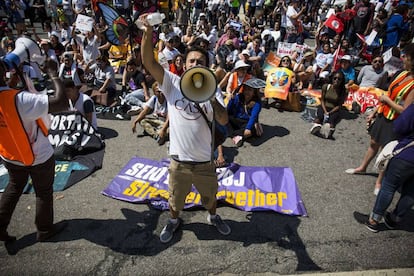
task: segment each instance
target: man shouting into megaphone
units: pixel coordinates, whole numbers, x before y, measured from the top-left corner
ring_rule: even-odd
[[[184,207],[186,196],[191,190],[193,182],[200,195],[203,205],[209,212],[207,219],[222,235],[229,235],[231,231],[230,227],[216,214],[216,196],[218,185],[214,162],[211,157],[212,143],[212,136],[209,126],[201,113],[203,111],[210,122],[214,120],[223,125],[227,125],[228,119],[226,110],[222,104],[223,101],[221,91],[217,89],[217,85],[211,85],[211,80],[208,76],[209,69],[205,68],[206,74],[197,72],[192,78],[193,85],[185,85],[185,89],[194,90],[187,93],[196,95],[199,90],[203,92],[205,87],[213,87],[211,99],[201,102],[191,99],[183,94],[181,81],[180,77],[164,69],[155,59],[153,53],[152,35],[153,29],[147,19],[148,14],[144,14],[139,17],[137,24],[144,25],[141,52],[143,64],[158,83],[167,101],[170,124],[170,154],[171,160],[169,174],[169,207],[171,216],[160,235],[160,241],[166,243],[172,240],[174,233],[180,225],[179,213]],[[209,62],[208,52],[200,48],[190,48],[185,55],[185,71],[197,66],[207,66]]]

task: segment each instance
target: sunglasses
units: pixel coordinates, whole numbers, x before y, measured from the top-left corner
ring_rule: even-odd
[[[382,60],[374,60],[373,63],[383,63]]]
[[[282,62],[289,62],[291,61],[287,59],[283,59],[283,60],[280,61]]]

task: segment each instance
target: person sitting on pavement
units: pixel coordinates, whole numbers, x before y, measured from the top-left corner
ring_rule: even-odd
[[[263,135],[259,123],[259,117],[262,106],[260,92],[260,88],[264,88],[266,84],[263,80],[255,78],[251,78],[242,84],[243,92],[237,94],[237,90],[233,91],[232,96],[227,106],[227,110],[229,118],[230,130],[231,128],[230,135],[235,145],[241,147],[246,139]]]
[[[239,93],[243,92],[243,88],[241,85],[252,77],[248,72],[249,67],[251,66],[242,60],[240,60],[236,62],[233,71],[234,72],[230,74],[226,88],[226,92],[227,96],[231,96],[235,91],[237,89]]]
[[[115,101],[116,91],[115,73],[106,56],[101,56],[97,58],[96,63],[92,64],[92,66],[89,62],[85,69],[85,73],[90,72],[94,72],[94,78],[93,87],[92,98],[96,97],[94,100],[96,103],[104,105],[109,106]],[[102,96],[106,98],[102,98]]]
[[[345,86],[345,75],[340,71],[333,73],[332,84],[326,84],[322,86],[322,90],[321,103],[317,108],[317,116],[314,121],[314,123],[310,131],[311,134],[318,135],[326,139],[331,138],[335,130],[336,125],[340,121],[341,117],[340,118],[341,113],[340,112],[343,104],[347,96],[347,92]]]
[[[387,83],[388,73],[384,69],[384,64],[382,56],[378,55],[378,56],[373,57],[371,64],[363,66],[360,71],[357,77],[356,83],[361,87],[376,87],[387,91]]]
[[[71,110],[80,112],[94,128],[96,131],[98,128],[97,119],[95,110],[95,106],[93,100],[87,95],[79,91],[79,88],[72,79],[66,79],[62,81],[70,103],[69,105]]]
[[[157,140],[159,145],[163,145],[168,138],[168,128],[169,124],[167,108],[167,102],[164,95],[161,91],[159,87],[158,82],[154,82],[152,88],[154,95],[145,104],[143,109],[136,118],[133,123],[132,132],[135,133],[136,131],[136,125],[139,123],[143,128],[145,133]]]
[[[289,70],[292,74],[291,83],[289,89],[289,93],[294,91],[296,88],[296,75],[294,71],[293,70],[293,65],[291,57],[286,55],[281,58],[278,67],[281,68],[285,68]],[[274,99],[274,103],[273,103],[276,108],[281,108],[284,101],[280,99],[276,98],[272,98]],[[264,100],[264,104],[266,108],[269,106],[269,98],[265,98]]]
[[[144,108],[144,103],[150,99],[150,93],[147,86],[144,74],[139,70],[135,60],[129,60],[126,65],[126,69],[125,82],[123,81],[122,91],[123,97],[120,104],[122,105],[124,102],[132,108],[128,112],[129,115],[136,115]]]
[[[331,72],[331,70],[334,58],[333,54],[331,52],[330,44],[325,42],[322,46],[323,51],[319,53],[318,52],[315,59],[315,63],[313,66],[313,71],[315,74],[316,78],[318,78],[324,82],[326,81]]]
[[[313,64],[315,63],[314,58],[314,53],[313,51],[309,49],[310,50],[305,50],[305,51],[301,60],[299,63],[298,68],[296,74],[298,78],[298,89],[302,89],[308,87],[312,88],[312,83],[314,81],[315,75],[313,71]],[[311,86],[309,87],[309,83]]]
[[[178,55],[174,57],[172,62],[169,66],[169,70],[175,74],[176,74],[179,76],[181,76],[184,72],[184,56],[181,54]]]
[[[340,69],[343,74],[344,74],[345,78],[345,86],[347,89],[352,85],[353,85],[356,79],[356,73],[354,68],[352,65],[352,59],[350,55],[345,55],[341,57],[340,62]]]
[[[65,52],[63,55],[63,62],[60,64],[59,69],[58,75],[62,80],[71,79],[75,84],[78,87],[82,86],[81,75],[80,77],[79,70],[80,70],[75,62],[74,58],[74,54],[69,52]]]
[[[125,66],[128,53],[128,45],[129,44],[126,43],[118,45],[111,44],[111,45],[108,51],[110,65],[114,68],[114,72],[122,74]]]

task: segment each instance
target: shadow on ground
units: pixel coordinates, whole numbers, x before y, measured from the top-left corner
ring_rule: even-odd
[[[296,271],[316,271],[323,270],[310,258],[305,245],[298,233],[301,220],[297,217],[279,214],[272,212],[248,212],[246,216],[247,222],[240,222],[224,219],[231,226],[232,232],[229,236],[220,235],[214,227],[206,223],[188,223],[200,208],[182,212],[182,216],[184,223],[177,231],[172,241],[167,244],[162,244],[159,240],[159,233],[163,225],[168,218],[168,213],[153,209],[141,212],[123,208],[121,210],[126,219],[103,220],[93,219],[77,219],[62,221],[68,225],[62,232],[48,242],[54,242],[84,240],[107,247],[116,252],[129,255],[154,256],[181,240],[183,231],[193,231],[198,240],[224,240],[240,242],[245,247],[255,244],[266,244],[277,251],[274,256],[277,262],[283,262],[288,260],[280,259],[280,250],[288,250],[294,252],[297,264]],[[19,251],[36,243],[36,233],[31,233],[6,246],[8,253],[13,256]],[[385,226],[380,228],[381,231],[403,231],[414,232],[414,210],[410,210],[407,214],[402,225],[397,230],[388,230]],[[369,215],[363,215],[366,219]]]
[[[103,127],[98,127],[98,131],[103,137],[103,139],[110,139],[118,137],[119,133],[116,131],[112,129]]]
[[[263,124],[262,123],[263,130],[263,134],[261,137],[257,137],[249,139],[246,141],[249,143],[253,146],[259,146],[263,144],[267,141],[274,137],[282,137],[290,134],[289,130],[283,127],[279,126],[271,126]]]
[[[321,270],[310,257],[298,233],[300,222],[298,217],[282,215],[272,212],[257,212],[247,213],[247,222],[240,222],[225,220],[233,230],[229,236],[220,235],[214,227],[205,223],[185,223],[185,221],[190,221],[199,209],[181,212],[184,223],[176,233],[172,241],[167,244],[162,244],[159,240],[159,233],[168,216],[168,212],[163,212],[153,209],[147,211],[139,212],[124,208],[120,210],[126,219],[101,220],[95,219],[76,219],[64,221],[68,225],[62,232],[48,242],[84,240],[107,247],[116,252],[132,255],[154,256],[181,240],[183,231],[193,231],[199,240],[228,240],[240,242],[246,247],[255,244],[265,243],[278,250],[290,250],[294,252],[297,259],[297,271]],[[7,246],[8,253],[14,255],[19,251],[36,243],[36,234],[32,233]],[[275,259],[279,258],[275,252]]]

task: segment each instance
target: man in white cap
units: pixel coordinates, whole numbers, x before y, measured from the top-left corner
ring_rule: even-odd
[[[341,57],[340,64],[340,69],[344,75],[345,77],[345,85],[347,88],[355,82],[356,78],[356,74],[355,70],[351,64],[352,60],[351,56],[349,55],[345,55]]]

